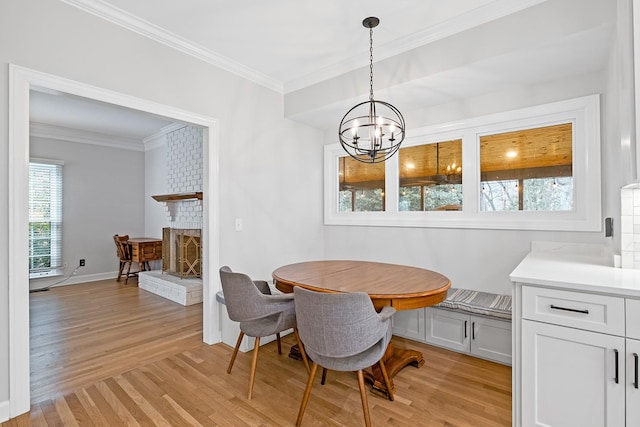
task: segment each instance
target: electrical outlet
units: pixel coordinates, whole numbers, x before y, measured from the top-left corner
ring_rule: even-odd
[[[85,259],[80,259],[79,264],[80,267],[84,267],[85,265]]]

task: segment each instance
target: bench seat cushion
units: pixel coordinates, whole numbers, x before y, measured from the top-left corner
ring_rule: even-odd
[[[446,300],[435,306],[439,307],[465,311],[467,312],[506,319],[512,319],[512,297],[509,295],[502,295],[464,289],[458,289],[450,288]]]

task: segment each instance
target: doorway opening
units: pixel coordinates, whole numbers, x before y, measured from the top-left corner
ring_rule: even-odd
[[[220,332],[218,322],[218,311],[214,296],[220,285],[215,278],[219,263],[218,202],[218,125],[215,119],[135,97],[10,64],[9,131],[9,244],[12,249],[9,253],[9,353],[10,418],[28,411],[30,406],[29,335],[29,284],[28,259],[24,254],[28,253],[28,175],[29,153],[29,94],[32,89],[56,91],[165,117],[180,122],[192,124],[203,128],[203,191],[207,196],[203,201],[202,251],[203,309],[203,342],[210,344],[220,342]]]

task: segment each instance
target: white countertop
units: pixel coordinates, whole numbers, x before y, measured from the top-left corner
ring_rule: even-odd
[[[613,267],[612,258],[602,246],[596,245],[568,244],[554,244],[546,242],[533,242],[532,250],[512,272],[509,278],[517,284],[529,283],[544,286],[591,292],[599,292],[623,296],[640,297],[640,270],[619,268]]]

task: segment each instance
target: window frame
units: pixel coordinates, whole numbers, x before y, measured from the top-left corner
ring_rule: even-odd
[[[385,162],[385,212],[338,212],[338,161],[345,153],[339,144],[325,145],[324,150],[324,225],[339,225],[456,228],[573,231],[601,231],[602,210],[601,206],[600,95],[596,94],[583,97],[540,105],[407,131],[407,136],[401,148],[462,138],[462,168],[463,204],[461,211],[399,211],[399,179],[397,155]],[[546,126],[572,121],[573,136],[572,143],[574,194],[574,208],[569,211],[480,211],[480,178],[479,145],[480,137],[485,135]]]
[[[31,191],[31,164],[49,165],[56,168],[56,175],[60,181],[55,184],[58,190],[54,200],[51,200],[52,205],[55,204],[57,213],[50,215],[50,221],[59,217],[57,221],[58,227],[52,227],[50,231],[51,237],[51,245],[49,253],[51,265],[49,267],[37,269],[29,269],[30,278],[44,277],[58,274],[63,267],[63,247],[62,243],[63,225],[63,214],[64,172],[64,162],[60,160],[37,158],[29,158],[29,194]],[[32,255],[31,250],[32,246],[30,240],[28,245],[29,251],[29,259]],[[31,204],[31,194],[28,195],[29,205]],[[31,222],[31,218],[29,218],[29,225]],[[28,265],[31,264],[29,260]]]

